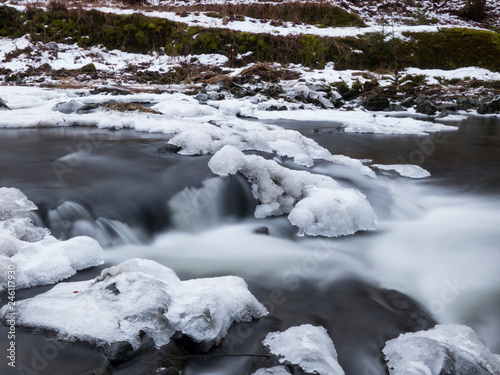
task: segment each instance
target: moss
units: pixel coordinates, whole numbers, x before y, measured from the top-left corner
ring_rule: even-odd
[[[31,8],[24,12],[0,5],[0,36],[19,37],[28,33],[33,41],[71,43],[77,43],[81,46],[102,45],[109,49],[118,49],[129,52],[146,53],[164,48],[166,53],[176,55],[211,53],[221,53],[229,57],[229,64],[237,64],[236,56],[240,53],[253,52],[245,61],[264,62],[297,63],[312,67],[320,67],[329,62],[334,62],[337,69],[395,70],[408,67],[451,69],[467,66],[477,66],[500,71],[500,36],[496,32],[467,29],[446,29],[436,33],[407,33],[408,41],[393,39],[386,40],[386,36],[377,32],[359,37],[333,38],[310,35],[300,35],[282,36],[266,34],[254,34],[221,29],[209,29],[152,17],[146,17],[140,14],[124,15],[106,14],[91,10],[67,10],[47,11]],[[352,53],[359,49],[364,53]]]
[[[212,18],[217,18],[222,19],[223,17],[220,13],[213,11],[209,11],[211,12],[206,12],[205,15]]]
[[[150,108],[138,104],[132,103],[109,103],[105,105],[105,109],[121,112],[135,111],[139,111],[152,114],[161,114],[161,112],[159,112]]]
[[[449,28],[433,33],[404,33],[405,36],[411,38],[411,41],[405,43],[400,52],[407,55],[411,55],[412,59],[412,65],[422,68],[439,69],[454,69],[469,66],[478,66],[495,71],[500,71],[500,34],[492,31],[458,28]]]
[[[94,64],[93,63],[89,63],[81,68],[81,71],[85,73],[92,73],[96,71],[96,68]]]

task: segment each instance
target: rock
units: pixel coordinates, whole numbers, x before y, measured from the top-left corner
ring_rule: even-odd
[[[443,118],[449,115],[451,113],[448,110],[444,109],[443,109],[436,118]]]
[[[437,111],[436,107],[433,103],[428,100],[425,100],[417,105],[416,112],[428,115],[434,115]]]
[[[83,107],[84,107],[84,104],[80,102],[75,100],[70,100],[72,101],[58,103],[50,110],[54,111],[58,111],[65,114],[69,114],[77,112],[77,111]]]
[[[437,107],[436,106],[437,110],[446,110],[450,112],[452,112],[457,111],[458,107],[457,104],[453,103],[440,103]]]
[[[400,112],[403,111],[407,111],[407,109],[401,105],[394,103],[390,103],[388,107],[384,110],[387,111],[396,111]]]
[[[93,103],[89,103],[84,105],[80,108],[77,111],[78,114],[85,114],[94,112],[103,104]]]
[[[213,92],[208,94],[208,99],[213,101],[217,101],[225,99],[225,95],[223,93]]]
[[[132,346],[129,342],[125,341],[119,341],[105,346],[103,352],[110,362],[119,363],[125,362],[133,358],[135,354]]]
[[[261,226],[263,227],[256,228],[253,232],[257,234],[262,234],[269,235],[269,228],[265,226]]]
[[[201,104],[206,104],[209,98],[208,94],[201,92],[194,96],[194,98]]]
[[[363,105],[367,110],[374,111],[381,111],[389,107],[390,103],[388,98],[376,94],[368,98],[363,104]]]
[[[306,85],[310,90],[318,92],[328,92],[332,89],[330,87],[325,85],[321,85],[310,83],[306,83]]]
[[[117,282],[113,283],[107,286],[105,289],[109,290],[111,292],[116,295],[120,294],[120,292],[118,288],[117,287],[116,283]]]
[[[7,105],[5,101],[1,98],[0,99],[0,111],[3,110],[11,110]]]
[[[86,372],[79,375],[111,375],[112,373],[109,367],[107,366],[105,367],[97,368]]]
[[[427,96],[423,94],[419,94],[415,100],[417,105],[420,104],[425,101],[429,99],[428,98]]]
[[[488,101],[482,102],[479,106],[477,110],[478,114],[496,114],[500,113],[500,95],[497,95],[492,99]]]
[[[274,83],[267,86],[263,89],[262,89],[260,93],[267,96],[275,97],[281,93],[282,93],[283,90],[281,85],[277,84]]]
[[[416,103],[415,99],[411,97],[405,99],[401,102],[401,106],[406,107],[404,108],[409,108],[415,105]]]

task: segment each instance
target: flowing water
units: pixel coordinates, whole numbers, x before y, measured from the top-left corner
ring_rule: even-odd
[[[239,354],[265,355],[260,343],[267,333],[305,323],[324,325],[332,335],[339,355],[339,361],[348,374],[385,374],[380,350],[384,342],[402,332],[425,329],[438,322],[469,324],[484,338],[493,352],[500,353],[500,232],[498,228],[500,209],[498,189],[500,185],[500,120],[471,118],[462,122],[458,131],[424,136],[391,136],[343,133],[337,123],[287,122],[277,124],[301,132],[335,153],[385,164],[415,163],[430,171],[433,177],[422,180],[407,180],[385,172],[376,179],[360,175],[347,168],[319,162],[312,171],[331,176],[346,186],[353,186],[365,193],[380,219],[377,231],[334,239],[298,238],[286,218],[253,219],[255,203],[246,180],[240,176],[216,178],[207,167],[208,157],[179,156],[166,144],[167,136],[124,131],[114,132],[84,128],[0,130],[0,185],[18,187],[40,208],[34,217],[39,225],[47,226],[59,238],[88,235],[98,239],[105,248],[106,265],[78,273],[72,280],[88,279],[98,274],[102,268],[133,257],[144,257],[153,259],[175,270],[182,279],[232,274],[244,277],[251,290],[270,312],[269,316],[254,323],[234,325],[223,344],[209,353],[238,355],[188,360],[186,374],[248,374],[261,366],[274,364],[268,359]],[[81,344],[62,345],[46,335],[21,332],[18,341],[18,361],[39,374],[79,374],[102,365],[105,360],[101,353]],[[167,355],[159,350],[142,354],[128,363],[112,366],[113,374],[140,374]],[[17,298],[22,299],[50,289],[46,286],[17,292]],[[1,328],[0,342],[6,343],[6,328]]]

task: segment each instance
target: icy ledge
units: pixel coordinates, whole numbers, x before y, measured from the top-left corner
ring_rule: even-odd
[[[18,289],[54,283],[74,275],[76,271],[98,265],[103,263],[103,250],[96,240],[88,237],[76,237],[66,241],[60,241],[53,237],[47,229],[34,226],[28,212],[38,209],[19,189],[2,187],[0,191],[0,292],[8,288],[8,270],[15,270],[15,288]]]
[[[432,176],[428,171],[419,166],[410,164],[399,164],[391,165],[373,164],[370,166],[381,170],[388,171],[393,171],[397,172],[400,176],[416,179],[418,179]]]
[[[122,342],[130,343],[134,351],[166,345],[174,333],[179,331],[201,344],[202,349],[207,349],[221,340],[234,322],[246,322],[267,315],[267,311],[248,290],[245,282],[241,278],[232,276],[181,281],[174,271],[151,260],[131,259],[113,267],[103,270],[100,276],[93,280],[58,284],[48,292],[16,303],[17,326],[55,331],[61,339],[85,341],[97,346]],[[0,318],[5,321],[8,310],[6,306],[0,312]]]
[[[375,212],[363,194],[356,190],[343,188],[332,178],[303,171],[290,170],[271,160],[267,160],[260,156],[252,155],[246,155],[236,148],[231,146],[225,146],[216,153],[209,162],[209,167],[215,174],[223,176],[240,172],[251,182],[253,195],[259,202],[255,212],[257,218],[287,214],[290,222],[299,228],[299,235],[305,234],[315,236],[319,235],[333,237],[352,234],[361,230],[374,230],[376,222]]]
[[[307,373],[325,375],[345,375],[344,371],[338,362],[336,349],[325,328],[308,324],[305,324],[300,326],[292,327],[283,332],[273,332],[268,334],[262,343],[268,347],[271,353],[284,358],[279,359],[281,363],[289,363],[300,366]],[[280,375],[289,373],[281,366],[271,368],[258,370],[254,375]]]
[[[398,338],[388,341],[383,350],[386,359],[390,374],[395,375],[423,374],[430,375],[448,374],[463,375],[495,375],[500,374],[500,356],[491,353],[482,340],[471,328],[463,325],[438,325],[429,330],[412,333],[401,334]]]

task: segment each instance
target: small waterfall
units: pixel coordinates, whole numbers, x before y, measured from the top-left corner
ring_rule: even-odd
[[[137,244],[147,241],[147,236],[143,231],[138,228],[133,228],[127,224],[117,220],[108,219],[102,217],[94,218],[92,211],[86,208],[81,204],[71,201],[65,201],[54,209],[48,210],[43,221],[39,214],[33,213],[34,222],[40,226],[45,226],[49,228],[54,236],[60,239],[67,239],[78,236],[88,236],[96,239],[103,247],[117,246],[127,244]]]
[[[187,187],[172,197],[168,203],[168,207],[171,213],[171,222],[175,228],[190,232],[194,232],[216,226],[239,217],[247,217],[252,215],[255,208],[255,200],[251,193],[249,185],[246,180],[240,176],[231,176],[229,177],[214,177],[203,181],[201,188]]]

